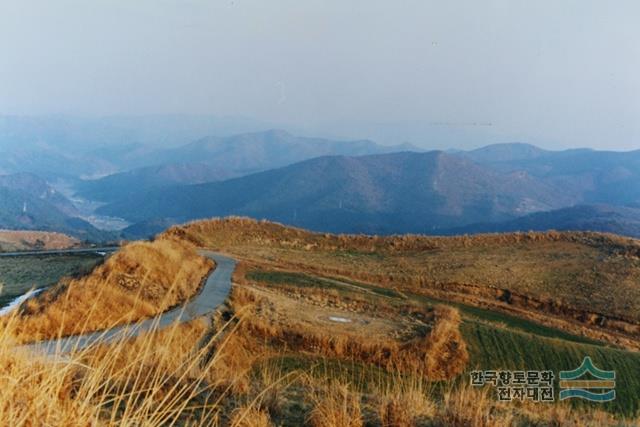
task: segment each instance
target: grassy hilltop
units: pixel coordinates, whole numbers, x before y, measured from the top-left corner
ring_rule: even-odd
[[[89,275],[57,286],[22,308],[4,323],[1,335],[6,378],[33,385],[28,390],[11,386],[0,391],[0,413],[17,423],[37,414],[50,423],[122,425],[222,425],[239,426],[298,425],[327,426],[458,426],[559,425],[569,422],[579,425],[631,425],[638,422],[640,386],[638,258],[640,245],[634,240],[593,233],[541,233],[442,238],[412,236],[380,237],[319,234],[272,223],[229,217],[173,227],[149,243],[130,243]],[[195,252],[197,247],[219,250],[238,259],[230,299],[210,317],[127,340],[80,351],[57,365],[30,355],[8,350],[14,341],[95,329],[157,314],[192,297],[210,266]],[[469,387],[469,372],[475,369],[564,370],[576,368],[589,355],[597,366],[617,372],[616,400],[606,404],[567,403],[497,402],[494,389]],[[14,402],[32,402],[17,407]]]

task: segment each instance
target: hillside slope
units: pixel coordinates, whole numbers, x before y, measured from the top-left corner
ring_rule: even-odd
[[[383,146],[369,140],[338,141],[321,138],[305,137],[296,136],[282,130],[269,130],[265,131],[241,134],[228,137],[207,137],[181,147],[160,152],[146,160],[158,163],[168,163],[181,162],[186,163],[205,162],[213,166],[243,174],[279,167],[316,157],[330,155],[343,155],[352,156],[390,152],[415,148],[410,146]]]
[[[0,176],[0,228],[47,231],[55,231],[69,234],[82,240],[102,240],[110,237],[108,233],[104,233],[97,229],[87,222],[77,217],[77,213],[72,203],[52,188],[43,180],[31,174],[15,174],[11,175]]]
[[[332,155],[364,155],[398,151],[412,147],[402,146],[390,147],[379,145],[369,140],[349,141],[340,141],[317,138],[299,137],[280,130],[271,130],[224,137],[207,137],[177,148],[155,151],[141,156],[140,161],[153,166],[140,168],[107,176],[99,179],[80,182],[78,186],[78,193],[85,198],[104,201],[115,201],[136,197],[136,193],[143,193],[149,190],[172,185],[202,183],[222,180],[241,176],[256,172],[280,167],[319,156]]]
[[[627,207],[620,207],[605,205],[578,205],[576,206],[545,212],[538,212],[530,214],[508,221],[493,223],[480,223],[447,230],[444,234],[456,235],[456,234],[525,231],[545,231],[549,230],[570,231],[591,231],[611,233],[633,237],[640,237],[640,209]]]
[[[67,410],[45,405],[47,417],[66,415],[67,424],[86,424],[67,414],[80,402],[88,402],[87,410],[95,410],[85,420],[118,420],[132,414],[125,424],[144,424],[158,401],[172,401],[165,413],[180,415],[179,420],[200,420],[200,425],[214,425],[220,418],[234,425],[320,425],[333,417],[351,425],[637,425],[640,361],[638,352],[612,348],[638,345],[638,281],[640,244],[636,240],[591,233],[538,233],[446,238],[431,238],[407,235],[391,237],[320,234],[267,222],[230,218],[193,223],[173,228],[152,243],[130,243],[85,277],[61,284],[24,305],[0,339],[4,345],[7,386],[2,391],[9,408],[31,414],[43,409],[24,394],[47,392],[45,402],[57,402]],[[31,355],[12,351],[16,331],[21,339],[71,333],[83,328],[91,330],[164,310],[196,291],[194,286],[207,269],[188,242],[221,250],[238,259],[230,298],[206,321],[198,321],[64,355],[56,354],[55,372],[30,366]],[[616,371],[616,400],[596,405],[583,402],[499,402],[497,386],[469,387],[469,374],[476,370],[533,370],[557,372],[577,367],[587,355],[599,368]],[[592,309],[606,310],[607,314],[596,316]],[[134,409],[114,412],[114,406]],[[602,266],[597,275],[590,274],[596,266]],[[211,385],[211,395],[202,385]]]
[[[64,249],[79,245],[81,243],[76,239],[61,233],[52,232],[30,231],[26,231],[4,230],[0,229],[0,251],[4,252],[25,250],[44,249],[48,250],[53,249]]]
[[[45,180],[35,175],[28,173],[18,173],[7,175],[0,175],[0,187],[30,195],[50,204],[63,213],[70,216],[75,216],[78,212],[72,203],[48,184]]]
[[[169,115],[82,117],[61,115],[45,116],[30,116],[0,115],[0,173],[30,172],[47,178],[54,177],[76,178],[81,177],[98,177],[124,170],[154,165],[145,161],[149,156],[168,147],[176,147],[209,135],[232,135],[237,133],[264,129],[266,125],[252,120],[209,116],[185,115]]]
[[[90,200],[109,201],[135,198],[139,194],[151,190],[183,184],[203,183],[217,181],[233,176],[233,174],[221,168],[213,167],[203,163],[171,163],[158,166],[151,166],[114,174],[95,180],[78,181],[76,187],[79,195]]]
[[[223,250],[248,260],[267,261],[278,266],[336,277],[344,277],[449,301],[456,301],[512,314],[597,339],[637,349],[640,345],[640,241],[597,233],[539,233],[445,237],[406,236],[388,237],[320,234],[267,222],[231,218],[221,220],[201,221],[170,229],[166,234],[190,240],[198,245]]]
[[[625,152],[601,151],[586,149],[576,149],[561,151],[548,151],[524,144],[499,144],[468,152],[464,152],[457,154],[475,162],[505,173],[521,171],[563,189],[569,194],[573,194],[580,202],[585,204],[640,205],[640,150]]]
[[[508,219],[532,212],[552,209],[570,204],[574,201],[561,191],[525,174],[502,175],[464,159],[435,151],[426,153],[405,152],[357,157],[332,156],[313,159],[286,167],[221,182],[177,187],[142,194],[133,199],[121,200],[101,208],[99,212],[110,215],[123,217],[133,222],[170,218],[180,221],[233,214],[237,214],[269,219],[316,230],[339,232],[400,233],[408,232],[431,233],[440,229],[464,225],[488,219],[495,221]]]

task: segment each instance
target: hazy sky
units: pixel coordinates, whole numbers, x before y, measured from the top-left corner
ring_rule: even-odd
[[[193,0],[0,0],[0,114],[72,114],[83,115],[193,113],[250,117],[309,132],[401,142],[407,140],[429,148],[464,147],[519,140],[551,148],[583,146],[614,149],[640,149],[640,3],[636,1],[427,1]]]

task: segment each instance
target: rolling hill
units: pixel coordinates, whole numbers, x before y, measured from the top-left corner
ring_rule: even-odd
[[[267,125],[251,120],[239,118],[187,115],[115,116],[101,117],[82,117],[58,115],[34,116],[0,115],[0,173],[30,172],[46,178],[55,177],[75,178],[82,177],[96,177],[134,168],[155,165],[146,161],[151,154],[188,143],[208,135],[232,135],[237,133],[264,129]]]
[[[107,176],[100,179],[80,182],[77,186],[78,194],[88,199],[104,201],[114,201],[131,196],[136,192],[145,192],[150,190],[177,184],[191,184],[218,181],[284,166],[312,158],[327,155],[362,155],[383,153],[410,149],[417,150],[410,146],[383,146],[367,140],[351,141],[338,141],[319,138],[298,137],[281,130],[269,130],[269,131],[241,134],[228,137],[207,137],[181,147],[147,153],[138,161],[152,166],[140,168]]]
[[[90,200],[109,201],[134,197],[138,193],[179,184],[190,184],[216,181],[227,178],[232,174],[220,168],[216,168],[205,164],[204,163],[174,163],[135,169],[126,172],[118,173],[95,180],[78,181],[76,185],[79,195]]]
[[[474,224],[449,230],[444,233],[450,235],[484,233],[490,232],[539,231],[553,230],[564,231],[587,231],[604,232],[635,237],[640,237],[640,209],[627,207],[620,207],[605,205],[579,205],[545,212],[538,212],[526,215],[512,220],[495,223],[484,223]]]
[[[525,144],[500,144],[457,154],[475,162],[504,173],[523,172],[562,189],[568,194],[572,194],[583,204],[604,204],[626,206],[640,206],[640,150],[628,152],[601,151],[586,149],[576,149],[561,151],[549,151]]]
[[[37,250],[66,249],[78,245],[80,242],[76,239],[61,233],[52,232],[30,231],[0,230],[0,252],[5,252],[25,250]]]
[[[35,175],[28,173],[18,173],[14,174],[0,176],[0,187],[22,192],[38,198],[41,200],[51,204],[60,211],[70,216],[77,216],[77,211],[72,203],[61,194],[54,189],[44,180]]]
[[[404,152],[356,157],[336,156],[320,157],[278,169],[216,183],[180,186],[149,192],[101,207],[100,213],[123,217],[133,222],[147,221],[162,218],[178,221],[235,214],[271,219],[316,230],[340,232],[398,233],[406,232],[433,233],[441,229],[469,224],[488,219],[500,221],[537,211],[549,210],[570,204],[574,201],[557,189],[525,174],[501,174],[462,158],[435,151],[426,153]]]
[[[0,176],[0,228],[9,229],[52,231],[66,233],[83,240],[102,240],[108,237],[108,233],[104,233],[97,229],[87,222],[77,217],[77,213],[72,203],[52,188],[43,180],[34,175],[21,173],[12,175]]]
[[[265,166],[270,155],[291,160],[304,155],[285,148],[288,144],[312,156],[311,152],[301,149],[305,144],[330,150],[333,142],[294,137],[279,130],[226,138],[206,139],[182,148],[175,156],[184,160],[203,159],[232,159],[220,165],[169,165],[116,175],[88,183],[94,186],[90,193],[111,203],[102,209],[103,213],[125,217],[135,224],[124,233],[138,238],[161,231],[163,226],[187,220],[218,215],[238,214],[270,219],[317,230],[341,232],[454,234],[463,233],[539,230],[591,230],[637,236],[640,217],[640,151],[624,153],[587,150],[548,151],[523,143],[498,144],[467,152],[389,153],[357,157],[345,156],[327,156],[269,171],[197,186],[178,185],[224,179],[226,175],[242,175],[261,163],[255,159],[263,159]],[[340,149],[357,153],[381,149],[365,141],[344,144]],[[244,171],[237,170],[243,157],[247,159]]]
[[[239,174],[244,174],[283,166],[316,157],[328,155],[346,155],[353,156],[391,152],[417,148],[408,145],[398,146],[383,146],[368,140],[342,141],[319,138],[302,137],[293,135],[285,131],[275,129],[262,132],[247,133],[226,137],[208,137],[180,147],[159,152],[147,160],[156,164],[179,162],[188,163],[203,162],[229,170]]]

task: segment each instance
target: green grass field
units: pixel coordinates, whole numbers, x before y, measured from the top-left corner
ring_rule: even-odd
[[[321,278],[300,273],[276,271],[256,270],[252,270],[245,275],[248,280],[271,285],[293,285],[298,287],[328,289],[343,289],[338,285],[327,281]]]
[[[351,280],[327,278],[312,276],[307,274],[294,272],[270,271],[258,269],[247,272],[246,278],[252,281],[272,285],[290,285],[298,287],[316,288],[323,289],[332,289],[340,291],[352,291],[357,288],[363,290],[370,291],[378,295],[395,298],[402,298],[401,294],[392,289],[378,287]]]
[[[416,294],[404,293],[411,299],[429,306],[444,304],[453,306],[459,309],[464,318],[483,320],[489,322],[501,324],[511,329],[552,338],[558,338],[579,343],[603,345],[603,343],[584,337],[572,334],[511,315],[454,302],[441,300]],[[395,290],[346,279],[323,278],[302,273],[292,272],[253,270],[247,273],[247,279],[264,284],[275,285],[291,285],[301,287],[313,287],[322,289],[353,290],[353,287],[346,288],[339,283],[343,283],[369,291],[382,296],[400,299],[404,297]]]
[[[502,325],[506,328],[522,332],[533,334],[544,337],[555,338],[578,343],[598,345],[606,345],[606,344],[589,338],[573,334],[557,329],[539,324],[532,321],[503,313],[459,303],[431,298],[425,296],[413,294],[409,294],[411,298],[419,300],[428,305],[446,304],[458,308],[465,319],[474,320],[479,320]]]
[[[574,399],[575,404],[602,405],[609,411],[626,415],[635,415],[640,409],[640,354],[602,346],[576,343],[556,338],[551,338],[525,333],[502,329],[478,322],[467,321],[462,324],[461,329],[470,353],[469,370],[477,369],[484,370],[553,370],[557,378],[559,370],[571,370],[578,367],[585,356],[590,356],[596,366],[603,370],[616,370],[616,400],[604,404],[586,403]]]
[[[97,265],[103,261],[103,257],[95,254],[65,254],[63,255],[28,256],[0,258],[0,282],[1,286],[0,295],[0,307],[5,305],[16,297],[25,293],[30,289],[49,286],[56,283],[63,277],[87,274]]]
[[[601,405],[608,411],[627,416],[636,415],[640,409],[640,354],[616,349],[593,340],[571,334],[510,315],[470,306],[409,294],[409,298],[429,306],[447,304],[457,307],[463,316],[461,330],[470,353],[470,362],[465,377],[472,370],[552,370],[557,377],[559,370],[572,370],[579,366],[585,356],[589,356],[600,369],[616,371],[616,400]],[[378,384],[387,380],[389,374],[377,367],[369,367],[356,363],[305,356],[289,355],[272,361],[285,371],[299,370],[320,371],[333,377],[347,378],[360,389],[367,389],[369,381]],[[246,275],[249,280],[268,284],[333,289],[341,287],[337,282],[345,282],[388,297],[402,298],[398,293],[387,288],[340,279],[329,279],[301,273],[256,270]],[[597,405],[579,400],[573,399],[575,405]]]

